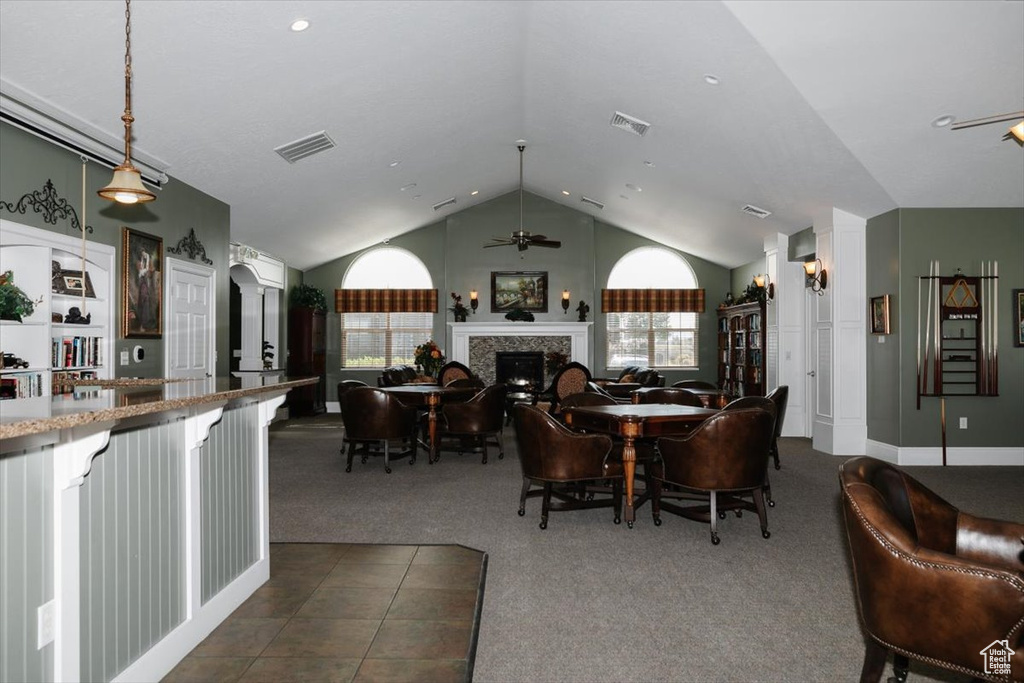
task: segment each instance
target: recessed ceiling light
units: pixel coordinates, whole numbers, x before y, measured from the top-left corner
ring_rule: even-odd
[[[565,190],[563,190],[561,191],[563,195],[568,196],[570,195],[570,192]]]
[[[620,193],[620,197],[625,200],[629,200],[629,198],[627,195],[621,194]]]
[[[943,115],[938,117],[932,121],[931,126],[939,128],[949,126],[956,119],[951,115]]]
[[[402,161],[396,160],[389,163],[389,167],[394,168],[399,166],[401,162]]]
[[[629,183],[625,185],[627,189],[637,192],[642,192],[642,188],[633,184]]]
[[[647,160],[643,161],[644,165],[650,168],[654,168],[655,167],[655,163],[651,161]]]
[[[475,190],[471,192],[471,196],[476,196],[479,192],[479,190]]]
[[[301,19],[297,19],[290,25],[290,29],[294,32],[300,32],[304,31],[309,28],[310,24],[309,20]]]
[[[706,74],[702,77],[706,83],[713,86],[716,86],[720,84],[720,80],[717,76],[710,74]]]
[[[417,195],[419,194],[412,196],[412,199],[416,200],[420,199],[422,195]]]
[[[416,183],[411,183],[401,187],[400,190],[404,192],[405,191],[415,188],[417,186]]]

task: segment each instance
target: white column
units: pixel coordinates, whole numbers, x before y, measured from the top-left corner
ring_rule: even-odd
[[[263,304],[263,340],[271,344],[273,348],[274,357],[272,361],[272,368],[282,368],[282,350],[279,337],[280,301],[283,290],[275,289],[269,289],[264,291]],[[262,343],[260,352],[262,364]]]
[[[814,449],[837,455],[853,455],[866,453],[866,271],[865,252],[866,220],[834,208],[825,215],[815,218],[816,253],[828,275],[828,283],[823,296],[814,295],[814,348],[808,350],[813,354],[817,385],[813,437]]]
[[[264,290],[262,286],[250,284],[240,284],[239,288],[241,292],[241,355],[239,370],[244,371],[257,371],[263,369],[262,356]]]
[[[789,236],[780,233],[765,239],[765,250],[768,272],[775,286],[775,298],[768,314],[768,355],[766,359],[769,364],[767,391],[771,391],[778,386],[785,385],[789,387],[787,412],[782,431],[782,436],[803,436],[807,434],[806,410],[805,305],[804,271],[801,263],[788,261]]]

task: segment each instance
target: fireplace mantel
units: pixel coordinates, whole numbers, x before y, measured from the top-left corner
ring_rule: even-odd
[[[449,350],[449,359],[469,365],[469,342],[472,337],[516,336],[521,337],[569,337],[571,341],[571,360],[585,364],[589,362],[589,343],[591,322],[496,322],[468,323],[448,323],[451,335],[451,346]]]

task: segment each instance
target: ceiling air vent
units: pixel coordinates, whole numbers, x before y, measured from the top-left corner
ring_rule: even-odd
[[[634,117],[625,114],[621,112],[616,111],[610,122],[611,126],[618,128],[639,136],[644,136],[652,125]]]
[[[593,199],[583,196],[580,202],[592,205],[599,209],[604,209],[604,204]]]
[[[763,219],[772,214],[771,212],[752,205],[748,205],[743,206],[742,211],[757,218]]]
[[[336,143],[323,131],[316,133],[273,149],[286,161],[293,164],[297,161],[335,147]]]
[[[456,204],[456,197],[451,197],[444,200],[434,205],[433,206],[433,210],[436,211],[446,206]]]

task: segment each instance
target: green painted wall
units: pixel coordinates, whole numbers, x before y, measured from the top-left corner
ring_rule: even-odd
[[[764,274],[766,271],[766,262],[764,256],[751,262],[733,269],[730,272],[730,291],[737,300],[752,282],[755,275]],[[724,293],[715,301],[716,306],[724,297]]]
[[[939,260],[942,275],[953,275],[959,267],[967,275],[980,274],[981,261],[995,260],[999,261],[998,312],[999,396],[946,398],[947,442],[948,447],[1021,447],[1024,442],[1024,348],[1012,346],[1011,290],[1024,284],[1024,209],[899,209],[899,276],[898,309],[900,357],[900,447],[941,445],[939,398],[922,398],[921,411],[916,409],[916,340],[918,275],[927,275],[930,260]],[[960,416],[968,418],[969,430],[957,429]]]
[[[449,292],[459,293],[468,306],[470,289],[479,291],[480,307],[469,319],[477,322],[504,320],[504,313],[490,313],[490,275],[492,271],[547,271],[550,290],[548,312],[535,314],[538,321],[576,321],[576,307],[581,299],[590,305],[594,332],[593,357],[588,364],[596,376],[606,376],[604,319],[600,312],[600,292],[611,269],[620,257],[637,247],[662,245],[619,228],[604,224],[583,213],[526,192],[523,203],[524,229],[560,240],[563,246],[558,250],[533,247],[522,253],[512,247],[482,248],[491,238],[506,235],[519,226],[519,197],[516,191],[454,214],[440,222],[389,240],[391,245],[408,249],[425,262],[439,291],[439,315],[435,316],[434,337],[443,341],[445,350],[451,345],[446,324],[452,321]],[[700,353],[701,373],[666,371],[668,384],[683,378],[714,378],[716,307],[729,286],[729,269],[682,253],[694,269],[700,285],[706,289],[708,310],[701,318]],[[340,370],[340,321],[333,311],[328,313],[328,401],[336,400],[336,382],[342,379],[359,379],[375,386],[379,370]],[[350,254],[303,273],[304,282],[323,288],[330,302],[348,267],[362,252]],[[570,289],[572,305],[567,313],[562,312],[560,301],[562,289]]]
[[[120,283],[122,226],[163,238],[165,250],[176,245],[193,229],[217,271],[216,294],[217,375],[226,375],[229,367],[229,288],[228,265],[229,255],[230,209],[228,205],[173,178],[157,196],[157,200],[145,205],[126,206],[112,203],[98,197],[95,192],[109,182],[112,171],[95,163],[87,163],[86,168],[86,224],[94,227],[94,232],[86,236],[89,240],[116,247],[116,283]],[[82,191],[81,162],[78,155],[49,143],[7,124],[0,124],[0,200],[14,204],[25,194],[41,190],[49,178],[58,193],[80,212]],[[162,377],[164,365],[164,339],[122,339],[115,324],[115,360],[119,351],[141,345],[145,351],[145,359],[139,363],[115,367],[115,376]],[[19,223],[68,235],[80,235],[67,220],[59,220],[55,226],[45,223],[42,214],[30,210],[24,214],[0,211],[0,216]],[[115,320],[121,320],[119,295],[115,305]]]
[[[816,239],[812,226],[789,236],[788,261],[804,261],[806,256],[816,253]]]
[[[902,327],[898,318],[903,302],[902,297],[897,295],[900,289],[899,210],[894,210],[869,220],[866,229],[867,298],[890,294],[890,335],[873,335],[870,331],[870,322],[865,332],[867,336],[866,358],[867,376],[867,435],[871,440],[894,445],[899,444],[900,412],[900,354]],[[913,299],[907,303],[913,307]]]

